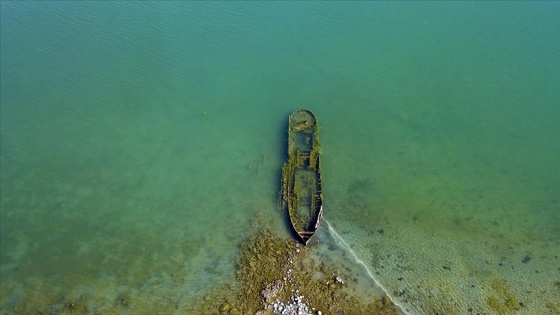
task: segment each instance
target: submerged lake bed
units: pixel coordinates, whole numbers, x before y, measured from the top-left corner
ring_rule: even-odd
[[[60,313],[279,314],[278,305],[308,305],[311,314],[341,311],[367,314],[368,310],[381,314],[556,314],[560,312],[560,115],[560,57],[560,6],[556,3],[383,3],[145,2],[7,2],[1,2],[0,183],[0,312],[8,314]],[[324,221],[307,247],[301,247],[290,233],[286,214],[277,209],[282,165],[286,161],[288,114],[299,108],[312,109],[320,125]],[[287,269],[294,269],[293,283],[288,281]]]

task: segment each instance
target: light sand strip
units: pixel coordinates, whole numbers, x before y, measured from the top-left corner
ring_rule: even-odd
[[[345,245],[349,252],[352,256],[356,262],[362,265],[366,271],[369,277],[374,281],[376,285],[384,291],[384,292],[393,302],[400,310],[404,315],[409,315],[409,312],[405,310],[406,308],[402,305],[397,302],[389,292],[375,277],[371,272],[365,263],[358,257],[354,251],[344,240],[334,229],[324,217],[321,219],[327,223],[328,229],[336,238],[340,242]]]

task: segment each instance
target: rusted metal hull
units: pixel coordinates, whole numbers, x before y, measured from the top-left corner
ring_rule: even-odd
[[[282,169],[282,208],[287,210],[292,226],[302,243],[307,244],[318,228],[321,220],[323,209],[323,201],[320,164],[320,147],[318,135],[319,127],[313,113],[308,110],[300,109],[292,113],[289,118],[288,135],[288,159]]]

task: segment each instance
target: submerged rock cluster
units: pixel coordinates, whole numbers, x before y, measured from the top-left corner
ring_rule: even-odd
[[[190,309],[190,314],[212,314],[299,315],[345,314],[398,314],[394,305],[388,297],[381,299],[376,299],[372,296],[355,296],[350,289],[352,282],[332,267],[316,261],[309,256],[310,249],[291,239],[283,239],[267,229],[263,229],[248,237],[242,245],[237,264],[237,273],[238,291],[228,297],[210,297],[207,302],[195,309]]]

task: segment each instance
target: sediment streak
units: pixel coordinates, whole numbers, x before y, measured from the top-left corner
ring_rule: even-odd
[[[372,273],[364,262],[359,258],[355,252],[349,245],[334,229],[327,220],[323,216],[322,220],[327,224],[329,232],[331,232],[334,237],[348,249],[348,251],[356,262],[364,267],[368,275],[381,290],[392,300],[396,307],[398,307],[401,312],[406,315],[409,315],[409,313],[403,305],[397,302],[389,292]]]

